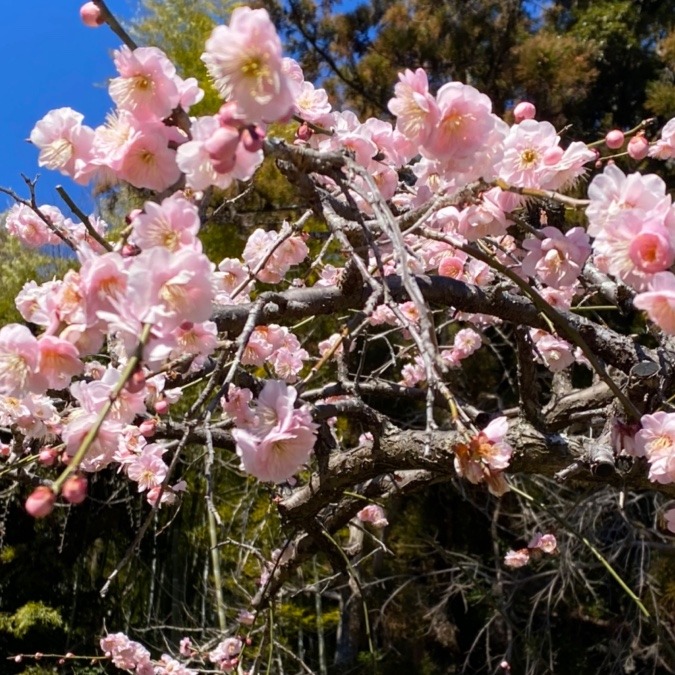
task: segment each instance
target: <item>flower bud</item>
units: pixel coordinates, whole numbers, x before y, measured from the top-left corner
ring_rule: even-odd
[[[236,163],[236,152],[240,138],[240,134],[238,130],[230,126],[220,126],[204,144],[204,148],[208,153],[213,165],[214,170],[219,173],[229,173],[234,167]]]
[[[39,452],[38,456],[38,460],[42,465],[47,466],[53,466],[58,456],[59,451],[51,447],[45,447]]]
[[[145,387],[146,383],[146,379],[145,374],[142,369],[139,368],[133,372],[131,376],[127,382],[125,387],[130,393],[135,394],[141,392]]]
[[[154,419],[147,419],[142,422],[139,426],[139,431],[144,437],[149,438],[155,435],[157,426],[157,421]]]
[[[296,132],[296,138],[301,141],[305,142],[309,141],[313,134],[312,130],[307,123],[303,122],[299,127]]]
[[[534,119],[536,112],[536,107],[532,103],[528,102],[521,102],[513,109],[514,118],[517,123],[527,119]]]
[[[66,479],[62,488],[62,497],[68,502],[72,504],[80,504],[86,499],[87,489],[87,479],[82,476],[73,475]]]
[[[85,26],[95,28],[100,26],[104,23],[104,19],[101,10],[95,3],[90,1],[82,5],[80,9],[80,17]]]
[[[165,399],[161,399],[155,402],[155,410],[159,415],[163,415],[167,413],[169,409],[169,403]]]
[[[639,134],[630,139],[627,147],[627,151],[630,157],[637,161],[644,159],[647,155],[649,150],[649,143],[643,134]]]
[[[134,244],[126,243],[122,248],[121,253],[122,257],[126,258],[131,257],[137,256],[140,252],[140,248]]]
[[[27,499],[25,505],[26,511],[32,516],[36,518],[44,518],[52,512],[56,498],[54,493],[48,486],[38,486]]]
[[[217,114],[219,121],[222,126],[230,126],[237,127],[246,122],[245,116],[240,112],[237,102],[230,102],[228,103],[224,103],[220,108]]]
[[[262,149],[265,136],[265,132],[261,127],[252,125],[247,127],[242,131],[241,138],[244,148],[249,152],[253,153]]]
[[[605,138],[605,142],[608,148],[613,149],[617,149],[621,148],[624,142],[625,138],[623,132],[617,129],[614,129],[607,133]]]

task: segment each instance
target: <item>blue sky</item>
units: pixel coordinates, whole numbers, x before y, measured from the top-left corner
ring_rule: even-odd
[[[53,188],[62,183],[85,210],[92,210],[93,204],[86,188],[75,185],[57,173],[40,169],[37,164],[38,151],[26,140],[35,123],[51,109],[68,106],[84,114],[86,123],[93,127],[101,123],[112,106],[105,87],[106,80],[114,74],[114,67],[110,57],[112,50],[120,46],[118,38],[106,27],[91,29],[84,26],[79,19],[79,8],[83,0],[20,0],[4,3],[0,25],[0,78],[3,101],[0,107],[0,186],[11,188],[27,197],[27,191],[20,175],[24,173],[30,177],[40,174],[37,190],[39,202],[63,206]],[[108,0],[108,6],[119,16],[129,18],[136,3],[132,0]],[[0,194],[0,212],[12,204],[8,197]]]

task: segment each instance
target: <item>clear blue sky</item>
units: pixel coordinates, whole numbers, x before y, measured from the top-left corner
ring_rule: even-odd
[[[105,86],[106,80],[115,73],[110,55],[121,43],[107,27],[91,29],[84,26],[79,19],[79,8],[84,0],[13,0],[4,2],[0,18],[0,78],[3,100],[0,106],[0,184],[28,196],[20,173],[33,177],[39,172],[41,176],[37,190],[39,202],[63,206],[53,188],[62,183],[83,208],[91,211],[93,204],[86,188],[75,185],[56,172],[41,170],[37,164],[38,150],[26,141],[35,123],[51,109],[68,106],[84,114],[86,123],[93,127],[102,123],[107,112],[113,107]],[[108,0],[108,6],[119,16],[129,19],[137,3],[133,0]],[[12,204],[8,197],[0,194],[0,212]]]

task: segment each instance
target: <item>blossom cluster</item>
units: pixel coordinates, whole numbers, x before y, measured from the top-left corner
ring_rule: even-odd
[[[509,567],[516,568],[522,567],[528,564],[533,559],[541,555],[542,553],[551,555],[556,553],[557,547],[557,540],[553,534],[544,534],[537,532],[529,542],[527,547],[516,550],[509,550],[506,554],[504,560],[504,564]]]
[[[215,27],[201,57],[224,102],[215,114],[189,117],[190,109],[204,97],[195,78],[182,79],[165,53],[154,47],[122,47],[113,54],[116,72],[107,89],[116,108],[104,125],[89,127],[81,114],[67,107],[48,112],[35,126],[29,138],[39,151],[39,165],[58,171],[81,184],[111,185],[121,181],[157,194],[127,216],[127,229],[116,246],[106,241],[107,224],[93,216],[78,224],[52,206],[14,205],[5,221],[8,232],[32,248],[66,242],[75,249],[80,267],[41,285],[29,281],[15,300],[22,317],[37,330],[13,323],[0,329],[0,422],[21,434],[21,447],[6,447],[3,457],[33,451],[44,467],[72,462],[93,427],[98,431],[77,466],[78,476],[114,465],[153,503],[173,501],[185,486],[180,481],[170,486],[166,443],[155,435],[163,417],[182,395],[161,374],[186,357],[190,374],[207,368],[218,350],[232,345],[234,337],[220,333],[212,317],[217,306],[248,303],[260,293],[262,284],[287,285],[290,270],[310,256],[304,225],[281,224],[277,231],[255,228],[246,238],[240,258],[228,257],[216,264],[205,255],[200,238],[204,193],[250,179],[262,163],[269,124],[299,119],[295,142],[300,149],[344,153],[356,165],[347,187],[328,176],[312,176],[332,198],[372,216],[386,201],[397,215],[435,204],[396,244],[390,233],[373,226],[370,250],[363,261],[371,277],[435,274],[480,289],[494,284],[498,270],[503,268],[555,308],[567,311],[584,290],[579,278],[590,265],[633,290],[634,304],[667,333],[675,333],[675,207],[663,181],[654,174],[626,173],[583,142],[564,140],[550,123],[537,120],[534,106],[524,101],[515,109],[513,125],[495,115],[490,99],[471,85],[449,81],[432,92],[424,69],[401,72],[389,105],[395,124],[331,109],[326,92],[306,80],[298,62],[283,56],[279,37],[266,10],[236,7],[227,25]],[[255,392],[230,385],[222,404],[244,471],[263,481],[286,482],[310,460],[318,428],[294,386],[310,359],[343,354],[340,334],[316,342],[316,353],[288,328],[272,324],[252,326],[237,358],[238,365],[271,375]],[[392,327],[398,335],[392,343],[394,378],[407,387],[431,386],[428,354],[410,339],[422,331],[425,308],[412,298],[398,304],[389,299],[366,310],[365,324],[375,332]],[[456,473],[500,496],[507,488],[503,473],[510,461],[506,418],[500,417],[454,448]],[[519,229],[528,194],[567,190],[601,167],[589,184],[584,223],[563,231],[541,210],[538,225]],[[482,348],[486,329],[501,321],[492,315],[453,311],[453,343],[434,354],[434,367],[443,374]],[[670,443],[648,438],[667,436],[670,422],[659,413],[645,416],[635,445],[649,463],[651,480],[671,483],[675,474]],[[556,373],[587,361],[582,352],[551,329],[530,331],[533,357]],[[671,120],[652,146],[641,133],[628,142],[629,157],[666,160],[675,157],[675,120]],[[317,261],[296,285],[332,286],[341,283],[342,271],[327,261]],[[606,137],[607,148],[620,148],[627,139],[616,129]],[[81,9],[88,26],[101,23],[95,5]],[[495,265],[472,254],[478,249],[489,251]],[[138,357],[133,373],[125,373],[126,364]],[[100,352],[108,359],[105,366],[95,359]],[[479,186],[456,198],[470,184]],[[74,500],[83,492],[73,484]]]
[[[149,651],[141,644],[128,638],[124,633],[107,634],[100,642],[100,647],[117,668],[141,675],[196,675],[196,670],[188,668],[175,659],[168,655],[163,655],[159,661],[153,661]]]
[[[457,474],[475,484],[485,482],[490,492],[499,497],[509,489],[502,471],[508,467],[513,450],[506,440],[506,436],[508,432],[508,423],[506,417],[502,416],[494,419],[483,429],[469,439],[467,443],[461,442],[455,445],[453,449],[455,455],[454,464]]]
[[[228,397],[222,400],[223,410],[234,419],[236,426],[232,432],[243,469],[260,480],[279,483],[289,479],[308,461],[315,442],[317,426],[313,421],[309,410],[305,405],[295,409],[297,390],[281,381],[268,380],[251,408],[253,393],[247,389],[232,388]]]

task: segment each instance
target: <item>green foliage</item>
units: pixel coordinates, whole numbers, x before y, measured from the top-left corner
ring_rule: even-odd
[[[39,601],[32,601],[27,603],[15,611],[12,615],[0,614],[0,630],[8,633],[17,638],[22,638],[30,631],[35,628],[48,629],[55,629],[64,627],[63,619],[58,611]]]

